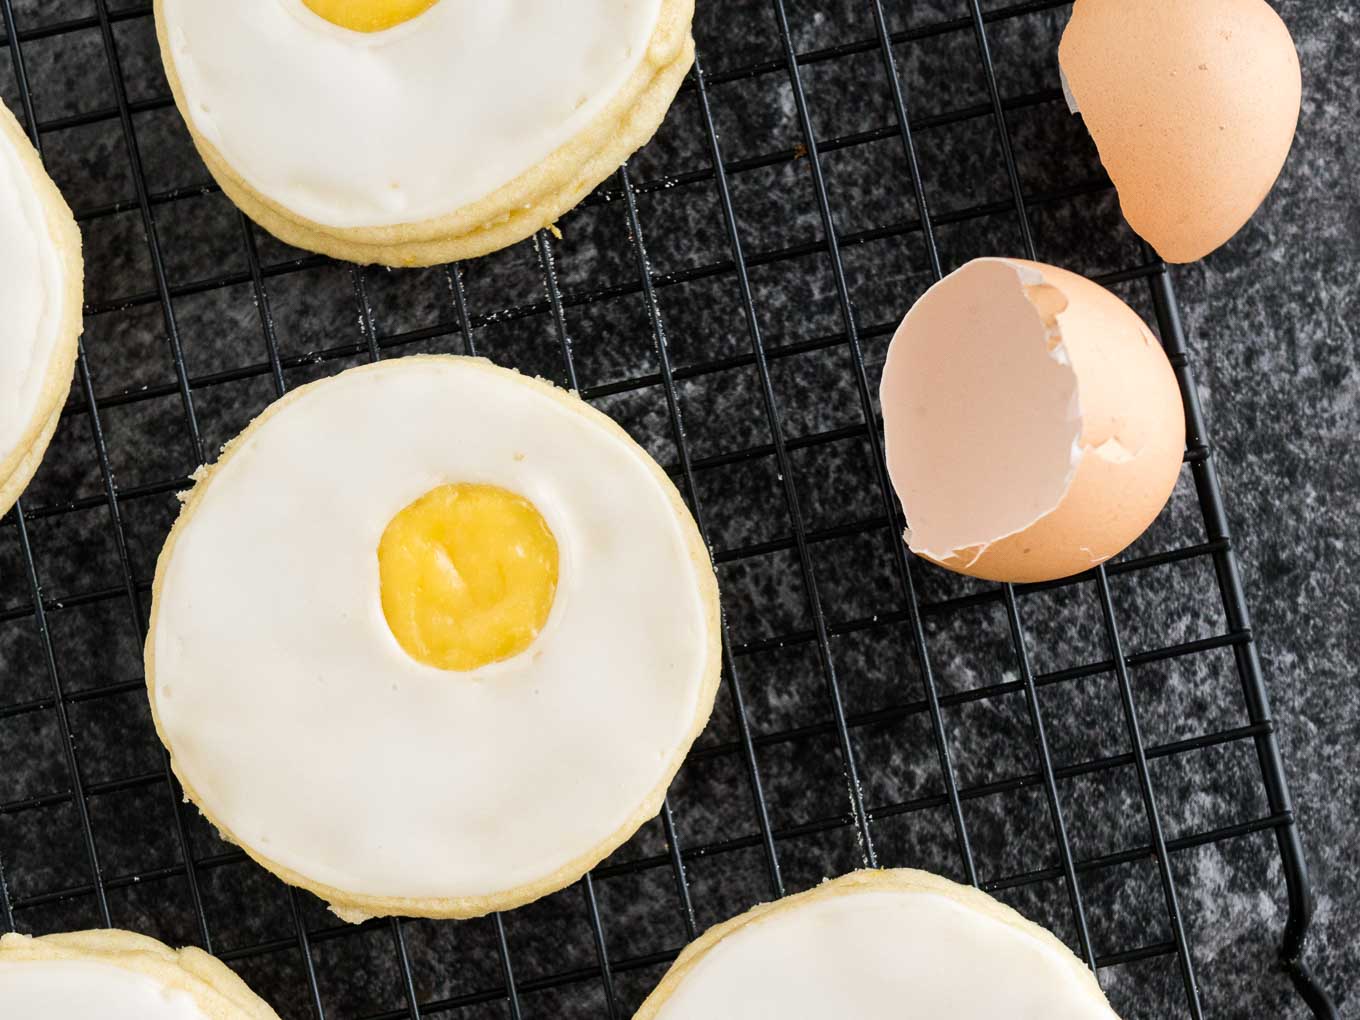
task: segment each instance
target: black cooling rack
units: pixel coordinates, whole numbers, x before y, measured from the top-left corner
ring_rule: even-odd
[[[88,264],[86,331],[72,395],[45,466],[21,505],[0,523],[0,928],[36,932],[115,924],[218,952],[288,1017],[628,1016],[685,942],[715,920],[861,865],[922,866],[983,887],[1056,930],[1096,970],[1125,1017],[1336,1013],[1300,959],[1312,907],[1308,879],[1171,276],[1126,229],[1089,141],[1062,104],[1053,54],[1070,6],[1056,2],[699,0],[699,61],[659,136],[551,233],[475,263],[401,274],[344,266],[279,245],[232,209],[193,155],[158,68],[149,3],[1,1],[0,91],[28,127],[83,224]],[[658,820],[576,886],[509,915],[460,924],[388,919],[347,927],[219,841],[182,798],[149,724],[139,663],[154,559],[194,469],[279,393],[355,363],[417,351],[475,352],[567,384],[619,419],[670,468],[714,549],[726,603],[724,685],[714,720],[682,771]],[[1013,589],[957,579],[913,560],[897,538],[902,522],[884,471],[875,393],[884,347],[902,310],[940,274],[980,254],[1021,254],[1067,265],[1109,284],[1157,324],[1185,395],[1190,445],[1173,505],[1143,540],[1109,566],[1061,583]],[[1223,905],[1234,896],[1261,904],[1250,932]]]

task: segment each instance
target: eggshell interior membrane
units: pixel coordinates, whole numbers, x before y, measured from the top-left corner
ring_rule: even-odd
[[[1250,219],[1276,181],[1292,144],[1300,112],[1301,76],[1298,54],[1287,27],[1265,0],[1077,0],[1060,45],[1059,59],[1070,106],[1080,110],[1118,193],[1127,222],[1169,262],[1189,262],[1202,258],[1226,242]]]
[[[1174,374],[1162,348],[1138,316],[1118,297],[1089,280],[1053,266],[1019,260],[985,259],[970,262],[931,288],[908,313],[889,347],[881,388],[889,471],[908,520],[907,543],[918,554],[956,572],[998,581],[1033,582],[1074,575],[1114,556],[1137,538],[1160,512],[1174,487],[1185,449],[1184,411]]]

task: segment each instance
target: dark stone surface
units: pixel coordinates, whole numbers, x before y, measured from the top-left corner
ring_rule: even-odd
[[[209,184],[166,93],[144,8],[110,3],[133,13],[112,22],[170,294],[175,334],[170,338],[119,120],[99,27],[34,37],[22,46],[41,121],[48,164],[81,215],[89,261],[86,367],[100,410],[92,417],[78,387],[48,459],[26,498],[26,531],[88,807],[88,828],[71,801],[67,750],[15,515],[0,525],[0,923],[38,932],[101,924],[85,832],[99,854],[111,921],[176,942],[203,943],[197,898],[213,945],[290,1019],[313,1013],[293,905],[310,934],[317,995],[329,1018],[407,1008],[391,924],[349,929],[237,856],[186,809],[181,837],[141,688],[140,642],[152,569],[186,475],[273,399],[272,344],[289,387],[365,360],[364,325],[349,268],[308,258],[250,230],[266,275],[257,293],[241,218]],[[825,680],[834,669],[880,864],[920,866],[965,879],[897,570],[838,289],[770,2],[702,2],[697,34],[774,396],[818,595],[833,634],[820,648],[777,461],[697,93],[691,87],[630,170],[695,473],[695,496],[718,556],[737,673],[669,800],[686,876],[699,929],[773,894],[749,775],[758,769],[785,889],[794,891],[863,864]],[[1305,109],[1298,143],[1280,184],[1247,230],[1204,263],[1173,272],[1319,898],[1311,960],[1348,1015],[1356,1015],[1356,855],[1360,726],[1350,503],[1359,489],[1354,160],[1356,14],[1344,5],[1282,0],[1305,61]],[[1155,790],[1173,852],[1170,862],[1207,1017],[1307,1016],[1275,959],[1287,909],[1277,849],[1269,831],[1197,846],[1197,836],[1270,815],[1249,740],[1171,752],[1167,745],[1248,724],[1231,648],[1160,658],[1157,651],[1229,632],[1210,557],[1111,573],[1110,588],[1124,650],[1136,657],[1131,677]],[[911,564],[926,640],[979,879],[1003,884],[998,895],[1079,946],[1063,879],[1005,881],[1061,863],[1046,805],[1006,609],[991,587]],[[869,0],[785,0],[843,253],[844,271],[872,387],[891,326],[933,277],[881,58]],[[629,1015],[689,935],[660,822],[649,823],[593,879],[502,919],[524,1016],[610,1016],[590,915],[594,895],[619,1015]],[[1075,671],[1038,688],[1069,839],[1077,862],[1147,847],[1148,828],[1114,672],[1096,667],[1110,656],[1096,585],[1088,579],[1018,597],[1030,666],[1040,674]],[[978,255],[1024,251],[981,64],[963,0],[884,4],[907,39],[895,48],[944,269]],[[1056,98],[1055,44],[1068,12],[1062,5],[987,26],[1039,257],[1097,276],[1144,263],[1081,127]],[[618,181],[561,223],[565,239],[551,244],[578,383],[669,466],[679,457]],[[1105,988],[1126,1018],[1189,1016],[1175,955],[1120,955],[1173,940],[1155,858],[1136,852],[1081,868],[1079,883]],[[563,381],[567,369],[535,245],[528,243],[461,268],[478,352]],[[457,1004],[456,1017],[508,1016],[494,922],[402,924],[418,1000]],[[466,350],[448,273],[367,271],[360,276],[384,354]],[[1119,562],[1204,543],[1207,533],[1188,468],[1167,513]],[[14,0],[22,32],[97,13],[94,0]],[[1148,284],[1137,278],[1116,288],[1151,320]],[[17,106],[12,56],[0,47],[0,96]],[[746,758],[733,696],[738,683],[756,750]],[[119,486],[123,546],[104,500],[106,479]],[[192,385],[192,416],[181,399],[176,350]],[[196,862],[191,884],[181,867],[186,842]]]

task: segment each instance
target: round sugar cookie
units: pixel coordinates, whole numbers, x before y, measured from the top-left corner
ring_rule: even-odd
[[[320,895],[347,921],[388,914],[466,918],[528,902],[577,880],[658,812],[666,788],[710,714],[721,670],[717,581],[699,532],[668,476],[615,423],[567,392],[476,358],[407,357],[358,368],[299,389],[274,404],[234,442],[194,488],[158,562],[145,664],[153,717],[187,794],[224,834],[277,876]]]
[[[176,951],[151,938],[120,930],[98,930],[34,937],[12,933],[0,936],[0,1016],[52,1020],[201,1020],[279,1020],[275,1012],[223,963],[194,947]]]
[[[795,896],[759,907],[711,929],[684,951],[633,1020],[822,1020],[827,1017],[853,1017],[857,1020],[997,1020],[1117,1020],[1092,973],[1054,936],[982,892],[924,872],[905,870],[859,871]]]
[[[693,61],[693,0],[243,0],[155,0],[155,15],[163,62],[177,105],[209,170],[232,200],[263,227],[289,244],[351,261],[402,266],[429,265],[486,254],[526,238],[574,206],[655,134]]]
[[[54,432],[71,384],[82,322],[83,268],[80,234],[70,210],[43,167],[24,130],[4,104],[0,102],[0,310],[0,493],[0,516],[11,509],[36,471]]]

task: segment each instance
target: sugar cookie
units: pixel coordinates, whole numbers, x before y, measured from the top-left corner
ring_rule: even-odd
[[[711,713],[720,669],[717,587],[706,548],[668,476],[617,425],[569,393],[478,359],[415,356],[358,368],[296,391],[273,405],[233,443],[192,492],[158,562],[145,666],[155,722],[187,793],[219,829],[275,874],[324,898],[347,920],[383,914],[462,918],[521,904],[575,881],[655,814],[678,765]]]
[[[758,907],[712,929],[684,951],[633,1020],[822,1020],[827,1017],[854,1017],[858,1020],[936,1020],[941,1017],[969,1020],[1116,1020],[1095,978],[1057,938],[984,893],[918,870],[860,871],[783,900]]]
[[[71,385],[82,320],[83,269],[80,234],[70,210],[42,166],[38,156],[15,117],[0,102],[0,258],[0,307],[5,311],[0,326],[0,516],[14,504],[35,473],[52,436]]]
[[[51,935],[39,938],[11,933],[0,937],[0,1016],[52,1020],[198,1020],[278,1020],[276,1014],[223,963],[194,947],[176,951],[153,939],[126,931],[100,930]]]
[[[296,246],[361,263],[427,265],[485,254],[530,236],[574,206],[656,132],[693,60],[693,0],[435,0],[155,0],[162,59],[178,106],[211,173],[241,209],[275,235]]]

